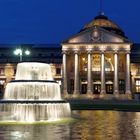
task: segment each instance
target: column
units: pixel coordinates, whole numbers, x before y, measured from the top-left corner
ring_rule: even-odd
[[[114,94],[119,94],[118,85],[118,54],[116,50],[114,53]]]
[[[88,69],[87,74],[87,93],[88,95],[92,95],[93,93],[92,89],[93,85],[92,74],[92,62],[91,53],[92,53],[90,49],[88,52],[88,62],[87,71]]]
[[[67,58],[66,53],[67,55],[66,51],[61,52],[63,53],[63,85],[62,83],[63,88],[63,92],[64,96],[67,96],[68,95],[67,88],[67,64],[66,66],[67,62]]]
[[[105,59],[104,52],[105,51],[101,52],[101,94],[105,94],[106,93],[105,84]]]
[[[74,59],[75,57],[74,61],[75,60],[74,64],[75,62],[74,69],[74,96],[75,96],[79,95],[80,91],[79,93],[79,70],[78,57],[79,57],[78,54],[78,50],[74,50]]]
[[[125,93],[127,94],[131,94],[130,83],[130,52],[127,52],[126,55],[126,89]]]

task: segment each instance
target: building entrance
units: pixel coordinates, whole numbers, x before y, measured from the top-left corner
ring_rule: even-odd
[[[94,84],[93,86],[94,94],[100,94],[101,88],[101,84]]]
[[[113,84],[106,84],[106,93],[109,94],[113,94]]]

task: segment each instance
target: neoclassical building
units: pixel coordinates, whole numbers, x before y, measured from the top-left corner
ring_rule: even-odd
[[[0,44],[0,98],[2,97],[7,83],[15,78],[16,67],[20,60],[20,57],[13,54],[14,50],[19,47],[24,51],[24,49],[29,49],[31,53],[30,56],[23,55],[22,61],[29,62],[40,62],[47,63],[51,64],[53,76],[55,80],[59,83],[62,88],[62,94],[65,97],[82,97],[84,98],[95,97],[99,98],[101,96],[108,95],[111,97],[131,97],[127,95],[131,95],[136,99],[140,99],[140,44],[134,43],[133,45],[128,39],[123,32],[120,27],[111,21],[104,15],[99,15],[92,21],[85,25],[79,33],[64,41],[60,44]]]
[[[99,96],[110,94],[117,96],[121,94],[131,95],[131,82],[130,59],[130,55],[131,51],[132,43],[125,35],[122,29],[116,24],[110,20],[103,14],[99,14],[101,15],[95,17],[92,21],[86,24],[80,32],[73,36],[67,39],[62,42],[63,64],[63,92],[64,96],[75,97],[83,96],[86,97],[91,97],[94,95],[101,95]]]

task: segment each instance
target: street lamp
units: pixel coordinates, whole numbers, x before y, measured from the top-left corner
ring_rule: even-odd
[[[19,55],[20,57],[20,62],[22,62],[24,52],[25,54],[26,55],[30,55],[30,51],[28,50],[24,50],[20,48],[17,48],[14,52],[15,55]]]
[[[30,51],[28,50],[26,50],[25,53],[25,55],[30,55]]]

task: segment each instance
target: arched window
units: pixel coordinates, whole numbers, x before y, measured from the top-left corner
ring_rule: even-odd
[[[101,71],[101,56],[99,55],[93,55],[92,62],[92,71]],[[105,57],[105,71],[110,72],[110,71],[114,71],[114,69],[113,65],[111,61],[111,58],[109,58]]]
[[[92,57],[92,71],[99,72],[101,71],[101,56],[98,54],[95,55],[95,53]],[[114,71],[114,67],[111,61],[111,58],[105,57],[105,71],[108,72]],[[83,64],[83,70],[86,71],[87,71],[87,65],[88,63],[86,58],[82,58]]]

